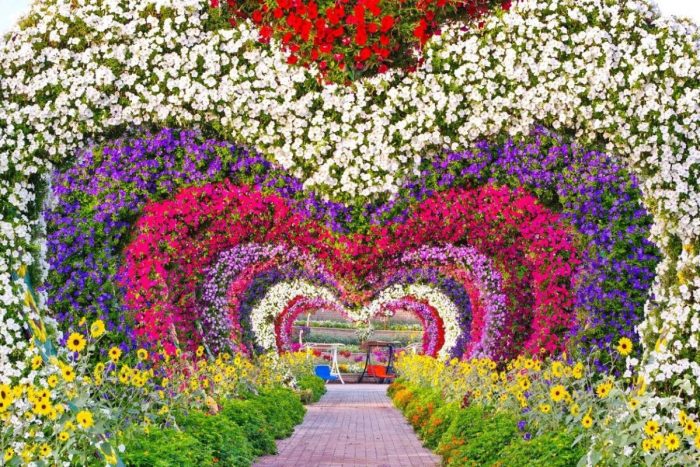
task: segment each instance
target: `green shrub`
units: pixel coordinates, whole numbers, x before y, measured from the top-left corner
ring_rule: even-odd
[[[290,436],[294,429],[295,425],[301,422],[305,413],[305,409],[298,396],[291,390],[284,388],[265,389],[257,395],[250,397],[249,401],[254,409],[264,416],[270,429],[272,436],[276,439],[281,439]]]
[[[303,375],[299,377],[298,376],[297,381],[298,385],[301,390],[310,390],[312,394],[311,402],[317,402],[326,392],[326,386],[324,380],[314,375]]]
[[[557,431],[543,434],[528,441],[518,437],[501,451],[498,461],[493,466],[512,467],[521,467],[538,466],[557,467],[576,466],[581,458],[585,457],[587,450],[587,446],[585,442],[572,446],[576,438],[580,433],[575,433],[564,431]]]
[[[516,419],[512,414],[504,413],[492,414],[490,408],[473,405],[457,413],[450,426],[445,432],[438,447],[438,451],[443,457],[446,464],[455,466],[472,465],[487,465],[497,460],[502,449],[518,435]]]
[[[295,424],[287,414],[273,406],[269,402],[256,398],[250,400],[252,409],[263,415],[270,430],[270,434],[276,439],[281,439],[291,435]]]
[[[254,458],[254,451],[242,428],[233,421],[223,415],[209,415],[195,411],[185,415],[179,414],[176,419],[180,427],[188,434],[196,438],[204,445],[210,449],[220,464],[232,466],[250,466]]]
[[[174,429],[165,429],[153,428],[147,433],[138,428],[130,430],[119,438],[119,442],[125,446],[125,451],[121,456],[124,463],[129,466],[140,467],[164,467],[209,466],[213,465],[214,454],[210,448],[206,446],[191,434]]]
[[[388,386],[387,391],[387,395],[392,399],[394,399],[395,394],[406,387],[405,382],[400,378],[398,378]]]
[[[430,388],[421,388],[416,391],[413,399],[406,404],[404,411],[405,416],[415,431],[419,433],[428,423],[435,410],[444,404],[441,394]]]
[[[461,410],[458,403],[454,402],[442,406],[435,410],[428,421],[423,427],[419,433],[423,441],[424,445],[430,449],[435,450],[443,435],[459,412]]]
[[[274,437],[271,433],[271,428],[265,416],[258,412],[254,405],[251,401],[241,400],[230,400],[224,402],[221,414],[234,422],[240,426],[245,434],[253,449],[253,453],[257,456],[268,454],[275,454],[277,450]]]
[[[294,425],[302,422],[306,411],[297,394],[289,388],[277,387],[270,389],[262,390],[258,396],[258,399],[265,400],[274,405],[280,410],[288,414]]]
[[[410,386],[404,386],[394,392],[392,399],[394,404],[401,412],[405,414],[406,407],[416,396],[417,388]]]

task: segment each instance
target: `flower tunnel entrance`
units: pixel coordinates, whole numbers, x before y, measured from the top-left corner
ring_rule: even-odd
[[[369,202],[360,211],[301,189],[299,182],[257,154],[226,142],[206,140],[196,132],[164,130],[141,137],[117,141],[99,150],[86,150],[79,164],[55,175],[52,187],[55,201],[46,213],[50,270],[45,290],[60,322],[73,323],[78,304],[89,303],[89,312],[128,338],[124,349],[148,343],[172,353],[177,346],[192,350],[203,344],[212,354],[231,351],[250,355],[295,349],[294,322],[299,315],[322,308],[345,314],[351,322],[368,322],[370,317],[407,309],[419,317],[422,327],[421,351],[427,355],[462,358],[485,355],[499,361],[521,354],[557,354],[573,339],[590,353],[606,346],[610,335],[624,335],[636,342],[635,326],[640,320],[659,254],[647,238],[651,220],[641,206],[641,195],[633,177],[604,154],[565,144],[543,132],[534,135],[531,143],[482,144],[472,151],[439,155],[425,174],[405,182],[406,197]]]

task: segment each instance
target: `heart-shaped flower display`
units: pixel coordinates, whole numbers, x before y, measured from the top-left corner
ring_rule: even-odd
[[[211,0],[212,14],[227,19],[234,26],[239,22],[250,18],[259,28],[261,42],[267,43],[274,38],[288,51],[287,63],[308,66],[314,63],[325,80],[339,83],[376,73],[382,73],[393,67],[411,68],[415,66],[421,48],[432,35],[440,33],[440,25],[448,21],[473,19],[485,14],[494,7],[510,8],[511,0],[336,0],[332,1],[302,0]]]
[[[226,143],[202,139],[197,133],[165,130],[145,137],[120,141],[104,148],[83,152],[80,164],[56,177],[53,187],[56,206],[47,214],[51,265],[47,294],[59,320],[75,320],[74,309],[105,319],[109,330],[123,332],[131,338],[120,344],[126,349],[149,342],[170,349],[176,341],[192,348],[203,342],[213,349],[291,348],[291,323],[303,311],[333,309],[360,320],[401,310],[414,313],[424,325],[423,352],[433,354],[509,356],[522,350],[557,352],[573,334],[584,350],[605,347],[609,335],[632,335],[658,259],[646,238],[649,227],[634,180],[606,156],[538,137],[532,144],[480,145],[478,152],[444,153],[415,180],[404,183],[400,195],[383,203],[355,207],[322,200],[314,193],[302,190],[301,183],[254,153]]]
[[[426,248],[402,255],[395,268],[387,269],[383,275],[388,279],[373,287],[381,292],[374,296],[353,296],[312,256],[302,254],[299,249],[254,245],[239,245],[221,254],[205,280],[200,314],[205,332],[203,338],[214,351],[231,346],[231,338],[240,343],[244,327],[256,330],[256,344],[269,349],[275,341],[279,351],[292,349],[290,337],[294,319],[301,314],[325,309],[336,311],[355,321],[365,321],[377,315],[390,315],[399,310],[409,310],[416,315],[424,326],[423,351],[433,356],[442,349],[457,355],[476,347],[470,344],[472,334],[483,335],[480,323],[470,327],[471,316],[486,316],[489,323],[500,321],[497,317],[506,315],[506,299],[500,292],[500,276],[487,258],[470,248],[456,248],[446,249]],[[242,306],[242,298],[256,278],[260,283],[262,277],[275,292],[258,293],[265,297],[251,309]],[[429,267],[432,257],[462,265],[462,275]],[[347,309],[347,302],[367,304],[362,308]],[[486,345],[477,341],[479,347]]]
[[[410,299],[437,310],[436,324],[425,328],[444,329],[444,334],[423,340],[432,353],[442,350],[430,342],[439,341],[451,355],[476,354],[500,358],[512,355],[524,346],[532,352],[561,350],[564,336],[574,326],[572,279],[578,260],[569,229],[560,223],[559,215],[549,212],[523,191],[487,186],[471,190],[457,189],[438,194],[415,206],[405,222],[373,227],[363,234],[341,235],[296,211],[282,198],[226,182],[185,189],[170,200],[148,204],[136,225],[135,239],[125,249],[124,276],[126,307],[134,311],[140,334],[150,341],[185,340],[198,345],[203,334],[191,326],[192,319],[217,312],[201,303],[197,274],[216,262],[222,252],[248,243],[276,243],[294,254],[272,256],[272,251],[244,256],[241,250],[235,253],[235,267],[229,269],[230,281],[217,281],[226,295],[225,302],[210,293],[208,299],[219,306],[231,303],[227,326],[218,326],[240,349],[254,343],[266,350],[285,340],[273,334],[276,322],[299,298],[324,301],[323,306],[343,309],[342,301],[365,307],[353,313],[358,320],[395,309],[397,303]],[[497,269],[503,276],[504,299],[483,285],[488,279],[469,264],[469,260],[482,254],[498,259]],[[444,280],[457,281],[463,295],[474,297],[475,301],[497,300],[498,304],[484,302],[472,318],[471,300],[462,300],[462,309],[441,290]],[[404,270],[435,269],[436,284],[430,284],[416,271],[407,285],[398,284]],[[238,328],[251,331],[253,340],[231,333]],[[409,306],[428,324],[431,314]],[[475,251],[461,249],[464,244],[474,245]]]

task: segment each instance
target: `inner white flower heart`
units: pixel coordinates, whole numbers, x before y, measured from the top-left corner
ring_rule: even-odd
[[[365,322],[372,318],[385,312],[387,305],[405,297],[411,297],[426,302],[437,310],[444,326],[444,343],[438,354],[446,357],[455,345],[461,332],[458,320],[459,311],[455,304],[442,292],[431,286],[423,284],[393,285],[383,290],[368,304],[359,308],[350,308],[339,302],[335,294],[330,290],[302,280],[295,280],[276,284],[269,288],[266,294],[253,309],[251,315],[251,321],[255,334],[256,343],[263,348],[269,350],[276,348],[276,342],[275,321],[290,303],[297,297],[304,297],[323,300],[328,309],[341,310],[351,320]]]

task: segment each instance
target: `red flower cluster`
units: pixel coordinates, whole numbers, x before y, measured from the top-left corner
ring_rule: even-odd
[[[320,2],[313,0],[211,0],[211,6],[217,14],[224,15],[233,26],[240,20],[249,19],[259,27],[261,42],[266,43],[272,38],[280,41],[288,52],[287,63],[308,66],[315,62],[324,80],[342,83],[367,74],[382,73],[395,66],[410,68],[415,66],[415,55],[411,52],[421,47],[433,35],[438,34],[441,23],[451,19],[468,19],[483,15],[496,5],[508,10],[511,2],[502,0],[340,0]]]

